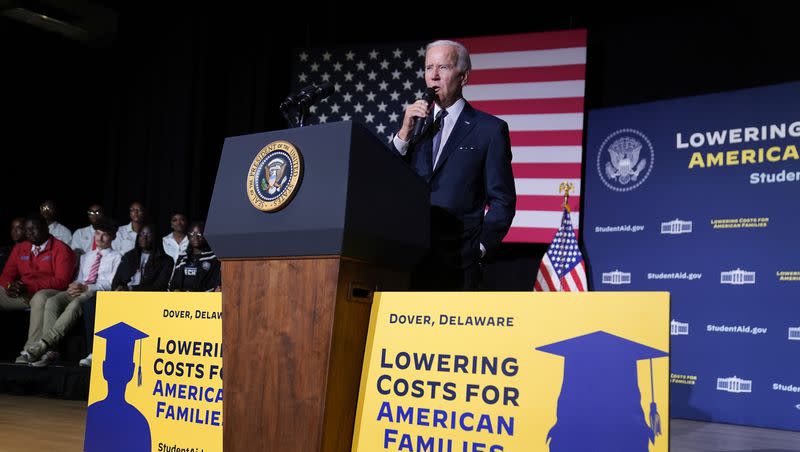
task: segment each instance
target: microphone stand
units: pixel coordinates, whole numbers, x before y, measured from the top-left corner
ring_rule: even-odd
[[[306,125],[306,121],[309,114],[309,106],[307,102],[302,101],[298,103],[298,127],[303,127]]]

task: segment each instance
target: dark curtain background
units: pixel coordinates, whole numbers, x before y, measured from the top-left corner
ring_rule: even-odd
[[[279,17],[233,6],[186,10],[171,7],[106,4],[120,13],[118,30],[109,44],[81,43],[0,17],[0,84],[2,88],[0,149],[2,153],[0,223],[6,228],[11,218],[35,211],[42,199],[54,199],[60,208],[61,221],[73,230],[86,225],[86,207],[99,201],[119,224],[127,223],[127,209],[132,200],[142,201],[161,234],[167,234],[170,214],[179,210],[192,219],[205,218],[224,137],[286,127],[276,107],[289,91],[290,58],[293,47],[530,32],[584,27],[589,29],[586,108],[590,109],[750,87],[800,79],[800,62],[796,57],[796,25],[790,14],[764,13],[727,8],[724,16],[713,12],[663,16],[612,15],[589,11],[532,15],[526,7],[493,12],[429,12],[430,19],[398,12],[381,14],[346,6],[287,6],[291,11]],[[545,245],[505,245],[486,267],[486,287],[498,290],[530,290]],[[0,234],[0,242],[9,241],[6,229]]]

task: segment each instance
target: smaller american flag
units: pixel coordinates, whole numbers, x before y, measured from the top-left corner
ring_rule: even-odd
[[[588,290],[585,265],[571,221],[568,207],[564,207],[561,224],[550,246],[542,259],[534,287],[534,291],[568,291],[575,292]]]

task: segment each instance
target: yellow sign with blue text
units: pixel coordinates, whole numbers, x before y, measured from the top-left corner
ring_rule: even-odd
[[[99,292],[97,302],[93,355],[84,446],[86,452],[103,451],[222,452],[222,314],[220,293],[106,292]]]
[[[669,434],[669,294],[636,292],[542,293],[464,293],[378,293],[373,301],[352,451],[364,452],[389,451],[407,452],[598,451],[630,452],[667,451]]]

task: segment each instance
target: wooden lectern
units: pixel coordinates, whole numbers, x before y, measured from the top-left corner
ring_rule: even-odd
[[[407,290],[409,272],[429,247],[429,194],[426,184],[394,153],[361,125],[345,122],[227,138],[225,142],[206,224],[206,237],[222,263],[223,305],[224,451],[350,451],[372,294],[376,290]],[[262,212],[252,205],[247,195],[248,173],[257,155],[267,144],[282,139],[294,145],[302,156],[303,176],[293,199],[278,212]]]

